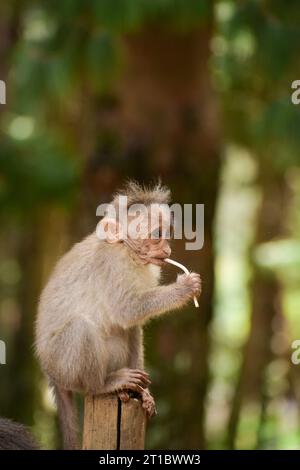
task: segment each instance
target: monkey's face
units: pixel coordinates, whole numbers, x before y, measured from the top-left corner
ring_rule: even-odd
[[[153,208],[149,209],[146,214],[136,217],[129,218],[129,228],[127,234],[127,240],[123,241],[133,249],[143,263],[152,263],[158,265],[162,265],[164,259],[169,257],[171,253],[170,242],[173,224],[170,217],[170,213],[168,208],[163,208],[154,209]]]
[[[173,230],[173,221],[168,207],[157,207],[149,205],[144,211],[132,214],[128,211],[126,222],[105,217],[99,223],[102,230],[102,237],[109,243],[124,243],[136,254],[138,258],[143,264],[152,263],[158,265],[162,265],[164,259],[170,257],[171,250],[169,241]]]
[[[153,239],[151,237],[138,241],[139,249],[137,253],[142,260],[146,262],[151,263],[158,265],[162,265],[164,259],[169,257],[171,253],[170,245],[168,240],[164,238],[161,232],[161,228],[156,229],[157,235],[155,232],[154,236],[158,238]]]
[[[159,238],[155,239],[148,238],[142,239],[131,240],[130,238],[123,242],[128,245],[136,254],[139,258],[143,264],[152,263],[160,266],[164,264],[164,259],[169,257],[171,253],[170,245],[168,240],[160,236]]]

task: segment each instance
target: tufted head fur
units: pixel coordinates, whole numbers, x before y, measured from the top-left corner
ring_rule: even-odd
[[[126,184],[123,189],[120,190],[115,194],[112,202],[115,206],[117,208],[119,204],[119,196],[127,196],[127,201],[128,207],[134,204],[142,204],[148,206],[151,204],[168,204],[171,198],[171,194],[170,190],[159,182],[151,186],[141,185],[135,181],[130,180]]]

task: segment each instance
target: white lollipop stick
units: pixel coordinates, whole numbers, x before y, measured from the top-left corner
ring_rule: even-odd
[[[183,265],[180,263],[175,261],[168,258],[167,257],[164,261],[177,267],[181,269],[186,274],[190,274],[189,270]],[[193,299],[194,300],[194,304],[196,308],[199,308],[199,304],[197,299],[195,295]]]

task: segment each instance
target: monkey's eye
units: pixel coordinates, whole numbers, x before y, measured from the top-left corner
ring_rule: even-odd
[[[160,227],[156,229],[151,233],[151,239],[160,239],[162,236],[162,232]]]

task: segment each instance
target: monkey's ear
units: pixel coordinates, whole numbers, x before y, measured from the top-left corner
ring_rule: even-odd
[[[96,231],[98,238],[102,240],[106,240],[109,243],[116,243],[122,241],[123,237],[122,236],[121,228],[121,224],[117,221],[114,219],[105,217],[98,223]]]

